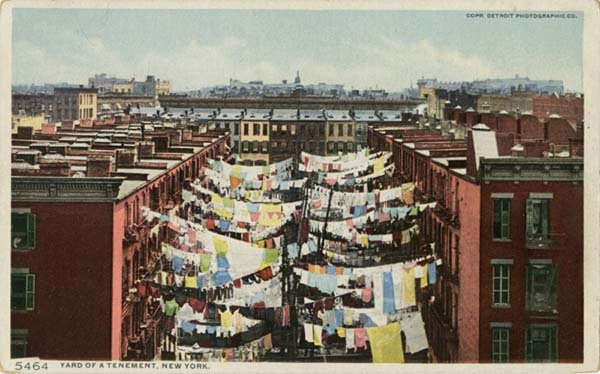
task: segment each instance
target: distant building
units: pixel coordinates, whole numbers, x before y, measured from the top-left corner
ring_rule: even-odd
[[[69,120],[96,119],[97,117],[97,102],[98,90],[95,88],[85,88],[81,86],[78,88],[56,88],[54,92],[53,117],[54,122]]]
[[[13,115],[11,118],[11,133],[15,134],[18,132],[18,128],[23,126],[30,127],[35,131],[41,130],[43,122],[45,124],[45,116],[42,114],[38,115]]]
[[[498,112],[502,111],[513,112],[531,112],[533,109],[533,94],[526,92],[514,92],[510,94],[484,94],[480,95],[477,101],[477,105],[476,110],[483,113],[488,112]]]
[[[100,94],[108,92],[114,92],[114,86],[120,84],[124,84],[129,83],[127,79],[118,78],[114,77],[109,77],[105,72],[100,74],[96,74],[88,79],[88,83],[89,87],[97,88]]]
[[[54,96],[50,94],[12,94],[12,115],[29,115],[34,116],[41,115],[52,116]]]
[[[548,118],[554,114],[561,116],[563,118],[575,120],[579,122],[584,120],[584,100],[582,96],[568,95],[561,96],[554,94],[549,95],[537,95],[533,97],[532,109],[533,114],[541,118]]]
[[[240,123],[240,139],[241,149],[239,153],[241,163],[253,165],[265,165],[269,164],[269,156],[270,124],[271,110],[256,110],[252,109],[245,111]]]
[[[356,127],[354,120],[351,116],[349,111],[335,110],[325,110],[326,126],[326,140],[327,148],[326,153],[331,155],[346,152],[350,153],[356,151],[355,136]]]

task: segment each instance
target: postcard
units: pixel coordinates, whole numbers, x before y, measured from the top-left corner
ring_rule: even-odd
[[[2,309],[1,366],[8,373],[224,372],[339,371],[409,372],[498,371],[588,372],[598,370],[599,348],[598,163],[599,77],[599,6],[593,1],[516,2],[372,1],[349,3],[334,1],[279,2],[149,1],[13,1],[3,2],[0,11],[2,53],[1,92],[3,183],[1,190],[3,242],[0,296],[11,306]]]

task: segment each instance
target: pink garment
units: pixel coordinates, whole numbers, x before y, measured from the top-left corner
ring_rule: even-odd
[[[362,291],[362,298],[363,302],[368,303],[372,300],[372,289],[370,288],[363,288]]]
[[[378,217],[379,222],[386,222],[391,220],[391,216],[392,215],[388,214],[382,212],[379,212]]]
[[[321,201],[319,200],[314,201],[312,203],[313,207],[318,208],[321,206]]]
[[[355,337],[354,335],[355,351],[359,348],[363,348],[365,351],[367,348],[366,342],[367,340],[367,333],[365,328],[355,328],[354,331]]]
[[[196,242],[196,231],[192,229],[188,229],[188,238],[189,242],[194,243]]]
[[[253,222],[257,222],[259,218],[260,214],[260,213],[256,212],[258,213],[250,213],[251,221]]]
[[[269,192],[272,188],[272,182],[271,180],[267,180],[266,183],[266,188]]]
[[[352,219],[348,219],[349,220],[346,220],[347,225],[351,230],[353,227],[353,221]]]
[[[326,178],[325,180],[328,185],[332,186],[336,184],[337,180],[336,178]]]

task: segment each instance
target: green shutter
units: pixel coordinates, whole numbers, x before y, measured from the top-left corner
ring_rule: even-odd
[[[527,200],[526,215],[526,239],[530,239],[533,232],[533,222],[534,218],[533,215],[534,213],[533,200],[529,199]]]
[[[544,240],[548,240],[549,226],[549,201],[548,199],[544,199],[542,200],[541,201],[541,211],[540,213],[541,217],[542,233]]]
[[[26,302],[25,309],[28,310],[34,310],[35,306],[35,274],[27,274],[26,277]]]
[[[27,247],[32,249],[36,247],[36,215],[34,214],[28,214],[27,217]]]

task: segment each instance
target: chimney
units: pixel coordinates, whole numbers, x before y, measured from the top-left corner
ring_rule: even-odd
[[[108,156],[93,155],[88,157],[87,164],[87,177],[110,177],[112,170],[112,157]]]
[[[155,148],[155,143],[151,141],[143,141],[138,143],[138,156],[140,159],[144,158],[151,158],[154,156]]]
[[[49,145],[48,147],[49,153],[56,153],[65,156],[68,146],[68,144],[64,143],[54,143]]]
[[[524,157],[524,147],[520,144],[515,144],[511,149],[511,156],[517,158]]]
[[[45,135],[55,135],[56,133],[56,124],[54,123],[43,123],[41,129],[41,133]]]
[[[182,140],[185,141],[192,141],[193,134],[193,130],[191,129],[184,129],[182,132]]]
[[[152,139],[155,145],[155,152],[168,152],[168,148],[170,147],[170,138],[167,136],[153,136]]]
[[[470,107],[466,110],[465,115],[465,127],[470,128],[472,128],[477,122],[477,112],[471,107]]]
[[[74,121],[62,121],[61,124],[61,130],[73,130],[75,126],[74,125]],[[79,125],[82,127],[83,127],[83,125]],[[81,120],[80,123],[82,122]]]
[[[116,152],[116,161],[117,167],[131,168],[135,167],[135,164],[137,160],[137,149],[118,149]]]
[[[33,139],[33,127],[29,126],[19,126],[17,129],[17,134],[16,138],[29,140]]]
[[[70,166],[69,162],[63,159],[45,159],[41,158],[39,163],[40,167],[40,174],[44,175],[61,176],[70,176],[71,172]]]
[[[18,152],[14,153],[15,159],[19,159],[31,165],[35,165],[38,164],[40,155],[41,155],[41,152],[36,150],[28,150],[24,152]]]

